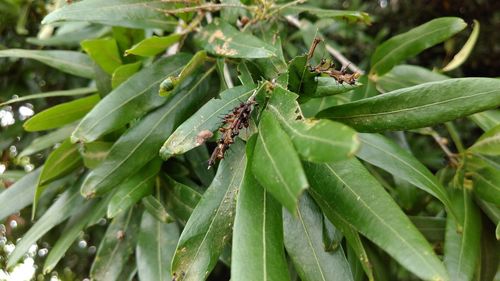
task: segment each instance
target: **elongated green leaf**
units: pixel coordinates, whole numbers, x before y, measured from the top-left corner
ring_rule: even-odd
[[[213,99],[208,102],[173,132],[163,145],[160,151],[162,158],[167,159],[173,155],[182,154],[204,143],[206,138],[200,137],[200,133],[204,131],[214,131],[218,129],[222,121],[221,117],[229,112],[243,101],[246,101],[255,89],[255,85],[251,84],[232,88],[220,93],[221,99]]]
[[[73,144],[67,139],[56,149],[49,155],[46,161],[42,172],[39,181],[39,185],[43,185],[55,179],[65,175],[69,173],[82,164],[82,160],[78,151],[77,145]]]
[[[211,186],[206,191],[190,217],[180,237],[172,263],[172,272],[178,276],[182,276],[182,280],[186,281],[191,280],[205,280],[215,265],[225,245],[230,242],[235,211],[237,190],[241,187],[246,164],[246,159],[244,151],[244,144],[240,141],[236,141],[232,146],[232,152],[228,153],[225,159],[221,162],[215,178]]]
[[[84,228],[94,223],[105,215],[106,207],[109,201],[109,195],[107,199],[94,199],[85,203],[84,205],[80,207],[80,211],[72,216],[69,220],[61,236],[54,245],[46,259],[43,267],[43,271],[45,274],[51,272],[55,267],[74,241],[79,237]]]
[[[393,37],[381,44],[375,51],[371,59],[371,67],[370,74],[380,76],[391,70],[398,63],[406,59],[414,56],[426,49],[442,42],[465,28],[467,25],[462,19],[454,17],[443,17],[428,22],[412,29],[405,33]]]
[[[454,195],[454,203],[461,212],[460,217],[458,222],[450,216],[447,217],[445,242],[444,249],[445,253],[444,262],[453,281],[471,280],[475,272],[477,263],[480,257],[481,220],[479,211],[477,207],[473,202],[471,196],[467,190],[457,191]],[[457,229],[457,225],[462,225],[462,229]]]
[[[171,280],[172,276],[169,270],[171,262],[179,236],[179,231],[178,226],[174,223],[167,224],[159,221],[153,217],[149,212],[143,212],[137,243],[136,256],[139,279],[143,281],[156,280]]]
[[[338,100],[337,97],[333,96],[323,96],[325,97],[311,99],[305,102],[300,104],[300,107],[303,114],[305,118],[311,118],[321,111],[327,108],[332,107],[338,104]]]
[[[403,149],[393,142],[381,135],[373,134],[359,134],[361,142],[361,148],[357,156],[367,162],[385,170],[397,177],[405,180],[425,191],[437,198],[446,206],[449,211],[454,212],[450,199],[444,188],[435,177],[421,162],[408,152]]]
[[[249,161],[252,157],[253,149],[257,139],[255,135],[247,142],[247,166],[240,191],[238,196],[233,234],[231,264],[231,279],[235,281],[252,280],[274,280],[278,281],[289,280],[287,266],[283,246],[283,227],[281,215],[281,206],[276,200],[259,185],[250,170],[250,165]]]
[[[203,145],[189,151],[185,154],[185,158],[191,167],[191,171],[196,175],[203,185],[203,186],[208,187],[212,181],[215,173],[213,169],[207,169],[207,160],[210,156],[206,145]]]
[[[151,195],[144,197],[141,201],[145,208],[147,212],[149,212],[154,218],[160,222],[165,223],[169,223],[174,221],[174,219],[170,216],[165,208],[161,202],[152,195]]]
[[[95,141],[96,142],[86,143],[79,149],[80,154],[83,159],[84,166],[90,169],[94,169],[101,164],[107,156],[111,147],[112,147],[113,143],[109,142]]]
[[[494,225],[483,223],[483,229],[481,233],[481,250],[480,265],[480,269],[475,275],[479,277],[475,280],[488,281],[494,281],[496,275],[498,271],[498,262],[500,258],[500,251],[498,251],[500,243],[495,237],[494,229]]]
[[[99,100],[99,96],[97,95],[90,96],[54,106],[35,115],[26,121],[23,125],[26,131],[37,131],[58,128],[62,126],[75,121],[83,117]]]
[[[500,106],[500,80],[489,78],[459,78],[427,83],[394,91],[374,97],[330,108],[319,113],[318,117],[328,118],[342,122],[362,132],[374,132],[388,130],[404,130],[429,126]]]
[[[291,258],[296,269],[301,279],[305,281],[312,280],[354,280],[348,263],[342,249],[331,252],[324,251],[324,246],[322,242],[323,226],[322,222],[323,218],[319,209],[311,198],[305,194],[300,200],[296,212],[299,216],[293,217],[289,212],[284,212],[283,216],[284,222],[284,239],[287,252]]]
[[[159,106],[165,102],[165,98],[160,97],[157,95],[160,82],[167,76],[177,74],[188,60],[188,55],[182,54],[158,60],[157,62],[149,67],[144,69],[137,73],[110,93],[93,108],[84,118],[75,130],[72,136],[72,141],[88,142],[92,142],[105,133],[121,127],[133,119],[141,116],[146,112]]]
[[[162,10],[170,7],[170,5],[164,1],[157,0],[153,1],[145,0],[109,0],[104,2],[99,0],[87,0],[84,2],[76,2],[54,11],[48,15],[43,19],[42,24],[47,24],[64,21],[86,21],[90,22],[116,26],[121,26],[133,28],[157,28],[169,30],[173,30],[177,23],[175,19],[166,15]]]
[[[431,247],[422,235],[415,227],[383,188],[356,159],[351,159],[331,164],[319,164],[305,163],[304,166],[311,185],[310,192],[327,216],[334,221],[337,216],[348,222],[354,228],[387,252],[397,261],[420,278],[428,280],[450,280],[442,263],[433,252]]]
[[[136,73],[141,68],[142,64],[142,62],[138,61],[138,62],[126,64],[120,66],[116,68],[112,75],[112,82],[111,80],[112,88],[114,89],[124,82]]]
[[[316,78],[318,74],[309,70],[309,66],[307,60],[307,55],[303,55],[294,58],[290,63],[288,69],[289,78],[288,81],[288,88],[289,90],[298,94],[302,94],[307,97],[312,97],[315,95],[318,83],[318,81]]]
[[[198,192],[192,188],[176,181],[165,175],[166,182],[169,189],[167,206],[181,223],[185,224],[188,220],[195,207],[196,207],[202,195]]]
[[[73,51],[51,50],[34,50],[12,49],[0,50],[0,57],[7,57],[26,58],[33,59],[70,74],[87,78],[94,78],[94,72],[92,68],[92,62],[87,55],[82,53]]]
[[[363,12],[359,11],[337,10],[323,9],[311,6],[302,5],[300,6],[294,6],[286,7],[283,11],[284,14],[298,14],[304,12],[311,14],[319,18],[330,18],[343,20],[347,20],[353,22],[361,22],[366,24],[370,24],[372,20],[368,13]]]
[[[136,242],[139,225],[142,212],[136,208],[130,208],[129,212],[123,212],[112,221],[107,230],[100,244],[95,258],[90,271],[90,277],[94,280],[102,280],[111,281],[118,280],[121,271],[126,267],[128,259],[133,253]]]
[[[347,84],[342,84],[338,82],[338,81],[331,77],[316,77],[317,83],[317,87],[313,97],[319,97],[335,95],[344,93],[355,89],[363,85],[359,83],[353,85]]]
[[[75,185],[63,193],[57,200],[44,214],[25,234],[21,240],[16,246],[15,250],[10,255],[7,263],[7,267],[10,268],[15,265],[18,261],[28,250],[35,242],[54,227],[79,210],[77,207],[83,204],[84,200],[80,195],[78,191],[79,187],[79,183]]]
[[[275,120],[273,115],[267,111],[264,111],[259,124],[259,129],[258,138],[253,157],[251,169],[261,185],[268,191],[283,205],[291,212],[295,212],[299,197],[304,190],[308,187],[308,183],[298,156],[292,143],[286,134],[280,127],[279,123]]]
[[[168,47],[178,42],[181,37],[181,34],[171,34],[171,35],[160,37],[154,36],[143,40],[129,49],[125,51],[125,55],[130,55],[130,54],[148,57],[149,56],[154,56],[160,53],[165,51]]]
[[[303,159],[314,162],[328,162],[342,160],[353,156],[359,147],[359,142],[355,131],[348,127],[342,124],[328,120],[318,120],[308,119],[304,120],[298,104],[296,101],[297,95],[278,86],[274,91],[268,104],[267,108],[280,123],[289,136],[298,152]]]
[[[199,44],[208,52],[215,55],[234,58],[266,58],[276,56],[276,49],[272,46],[262,41],[258,38],[248,33],[241,32],[226,22],[215,18],[214,22],[204,27],[196,38],[197,43]]]
[[[379,90],[383,93],[392,91],[424,83],[445,80],[451,78],[447,76],[430,70],[419,66],[409,65],[397,65],[389,72],[380,77],[376,82],[378,91]]]
[[[472,177],[473,183],[473,187],[474,193],[484,200],[495,204],[500,207],[500,174],[497,169],[491,167],[487,167],[478,171],[470,172]]]
[[[0,103],[0,106],[2,106],[10,104],[29,100],[49,97],[70,96],[74,96],[83,95],[96,92],[98,90],[94,87],[86,87],[84,88],[79,88],[70,90],[56,91],[41,93],[30,95],[20,97],[12,99],[2,103]]]
[[[464,63],[471,53],[478,38],[480,30],[480,23],[476,20],[474,20],[474,23],[473,30],[468,39],[462,48],[453,58],[441,71],[446,72],[455,69]]]
[[[41,46],[55,46],[76,47],[80,47],[80,42],[86,39],[102,37],[103,36],[111,31],[110,27],[99,25],[92,25],[87,23],[77,22],[72,24],[67,24],[62,27],[60,27],[56,30],[55,34],[48,38],[44,38],[30,37],[26,38],[26,42],[36,45]]]
[[[0,221],[1,221],[8,216],[20,210],[29,205],[33,202],[33,196],[35,192],[38,182],[39,177],[43,168],[44,167],[40,167],[24,176],[11,186],[7,189],[0,193],[0,206],[2,206],[0,209]]]
[[[121,212],[128,209],[145,196],[151,194],[153,186],[155,182],[155,177],[156,177],[161,165],[161,161],[158,159],[154,159],[139,171],[130,177],[116,188],[117,190],[111,199],[107,209],[107,217],[112,218]]]
[[[64,176],[59,179],[50,181],[49,183],[40,183],[41,175],[40,175],[37,186],[35,190],[33,196],[32,213],[31,220],[35,219],[37,214],[43,214],[45,210],[43,208],[45,203],[47,209],[51,204],[52,202],[48,201],[53,199],[53,195],[54,196],[59,192],[60,188],[65,186],[74,184],[75,180],[74,179],[74,175],[68,174],[70,175]],[[42,200],[42,195],[46,195],[44,194],[48,194],[49,199]],[[38,210],[40,205],[42,205],[42,210]],[[43,173],[43,169],[45,169],[45,165],[42,169],[42,175]]]
[[[483,131],[487,131],[500,124],[500,110],[491,110],[483,112],[474,114],[468,117],[475,122]]]
[[[184,84],[180,87],[181,91],[171,99],[167,104],[148,115],[137,124],[122,135],[115,143],[112,147],[106,159],[95,169],[89,174],[82,186],[82,193],[86,196],[100,195],[121,182],[127,177],[140,169],[147,163],[158,155],[158,152],[164,139],[169,136],[175,127],[193,113],[202,104],[212,96],[205,91],[210,87],[208,82],[212,71],[209,71],[202,75],[195,75],[187,79]]]
[[[88,39],[81,42],[82,49],[91,57],[96,64],[100,66],[103,70],[109,74],[112,74],[116,68],[120,66],[122,63],[118,48],[117,41],[113,38],[100,38],[96,39]]]
[[[484,133],[468,150],[472,152],[477,153],[488,155],[494,155],[492,156],[500,155],[500,124]]]

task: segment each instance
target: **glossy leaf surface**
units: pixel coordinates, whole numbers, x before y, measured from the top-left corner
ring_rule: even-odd
[[[417,54],[426,49],[442,42],[465,28],[466,24],[462,19],[453,17],[443,17],[428,22],[412,29],[405,33],[393,37],[378,46],[371,59],[371,74],[380,76],[391,70],[398,63]]]
[[[211,185],[206,191],[190,217],[180,237],[172,264],[172,272],[179,276],[183,276],[181,280],[205,280],[215,265],[225,245],[230,242],[235,211],[237,191],[241,186],[245,170],[246,162],[243,143],[239,141],[232,145],[232,150],[221,163],[214,180]]]
[[[12,57],[33,59],[57,69],[64,72],[74,75],[87,78],[94,78],[94,72],[92,66],[92,62],[88,56],[82,53],[73,51],[53,50],[34,50],[12,49],[0,50],[0,57]]]
[[[232,244],[231,271],[232,280],[236,281],[253,280],[288,280],[288,272],[283,245],[283,230],[280,204],[268,193],[263,188],[256,180],[250,170],[250,164],[247,162],[247,167],[239,194],[237,202]],[[256,135],[247,144],[247,158],[251,159],[254,146],[256,142]]]
[[[288,89],[300,95],[302,94],[307,97],[312,97],[315,95],[318,84],[318,80],[316,78],[318,74],[310,71],[307,59],[307,55],[303,55],[294,58],[290,63],[288,69],[288,73],[289,77],[288,82]]]
[[[206,51],[214,55],[235,58],[266,58],[275,56],[276,52],[274,47],[264,42],[260,39],[250,34],[241,32],[229,24],[221,20],[217,20],[212,23],[204,27],[200,32],[196,40]]]
[[[422,235],[382,187],[357,160],[353,159],[331,164],[304,164],[311,185],[310,192],[326,215],[333,220],[337,217],[342,218],[358,231],[384,250],[402,265],[422,279],[435,280],[449,280],[447,273],[442,263],[433,252],[432,248]]]
[[[162,158],[167,159],[173,155],[182,154],[204,143],[206,139],[200,136],[201,132],[208,131],[213,132],[221,125],[223,116],[231,112],[231,110],[241,103],[241,101],[246,101],[255,89],[255,85],[251,84],[242,86],[235,87],[222,92],[219,99],[213,99],[208,102],[194,114],[177,128],[170,136],[163,145],[160,151]]]
[[[0,194],[0,206],[3,206],[0,209],[0,220],[3,221],[3,219],[29,205],[33,202],[33,196],[35,192],[38,182],[39,177],[43,167],[41,167],[27,174],[20,179],[6,190],[2,191]]]
[[[58,128],[62,126],[75,121],[81,118],[97,104],[100,99],[98,95],[93,95],[91,96],[56,105],[38,113],[26,121],[23,126],[26,131],[37,131]]]
[[[160,53],[165,51],[170,46],[178,42],[181,37],[181,34],[171,34],[171,35],[160,37],[155,36],[147,38],[143,40],[129,49],[125,51],[125,55],[130,55],[130,54],[142,56],[154,56]]]
[[[489,130],[480,137],[468,150],[475,153],[481,153],[479,154],[489,155],[493,156],[500,155],[500,124]]]
[[[133,28],[157,28],[171,30],[178,24],[176,20],[168,16],[161,10],[169,7],[169,5],[163,1],[135,0],[110,0],[105,2],[98,0],[87,0],[83,3],[76,2],[54,11],[48,15],[43,19],[42,24],[48,24],[57,22],[74,21],[86,21],[90,22],[116,26],[121,26]]]
[[[423,127],[441,123],[482,111],[500,106],[500,80],[489,78],[459,78],[427,83],[394,91],[374,97],[330,108],[321,112],[317,116],[323,118],[330,118],[344,123],[359,131],[366,132],[373,132],[389,130],[404,130]]]
[[[159,60],[154,64],[137,73],[110,93],[95,106],[84,118],[75,130],[72,136],[72,141],[91,142],[95,140],[102,135],[114,129],[120,128],[133,119],[141,116],[146,112],[159,106],[166,101],[157,95],[160,82],[164,79],[165,76],[177,74],[188,60],[188,56],[183,54]]]
[[[141,61],[133,63],[125,64],[120,66],[115,69],[112,75],[111,82],[112,88],[114,89],[134,75],[137,71],[138,72],[142,65]]]
[[[56,149],[49,155],[46,161],[42,172],[39,181],[40,185],[45,184],[55,179],[65,175],[69,173],[82,164],[82,160],[78,151],[77,145],[73,144],[67,139]]]
[[[109,74],[112,74],[116,68],[120,66],[122,63],[118,48],[117,41],[113,38],[100,38],[98,39],[90,39],[82,41],[81,45],[83,49],[93,60],[96,64],[100,66],[103,70]]]
[[[148,212],[144,212],[142,216],[138,237],[136,251],[136,256],[139,280],[171,280],[171,275],[169,269],[171,262],[179,236],[179,230],[176,224],[174,223],[167,224],[159,221]]]
[[[305,281],[311,280],[342,280],[344,281],[353,280],[352,274],[342,248],[332,252],[325,251],[322,241],[323,227],[323,219],[322,214],[312,199],[309,195],[304,195],[300,200],[299,204],[296,211],[297,217],[292,216],[289,212],[284,212],[283,217],[285,246],[301,279]]]
[[[264,111],[259,124],[259,130],[257,142],[251,163],[251,168],[259,183],[292,213],[295,211],[300,196],[304,190],[308,187],[308,183],[298,156],[291,141],[270,112]]]
[[[359,147],[359,142],[355,131],[348,127],[340,123],[324,120],[304,119],[299,106],[296,101],[297,95],[278,86],[274,91],[267,108],[280,123],[289,136],[301,157],[305,160],[315,162],[329,162],[342,160],[353,156]]]

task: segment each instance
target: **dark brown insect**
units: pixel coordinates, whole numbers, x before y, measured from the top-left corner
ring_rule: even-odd
[[[250,116],[253,109],[256,104],[255,99],[251,99],[246,102],[241,103],[222,118],[223,120],[222,124],[218,131],[222,133],[221,138],[217,141],[217,145],[208,161],[208,170],[214,165],[216,161],[224,158],[225,151],[234,143],[234,138],[238,136],[241,129],[248,128]]]

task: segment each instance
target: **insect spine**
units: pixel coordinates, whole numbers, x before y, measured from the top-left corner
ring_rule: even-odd
[[[208,161],[208,170],[214,165],[216,161],[224,158],[224,154],[227,149],[234,143],[234,138],[238,136],[241,129],[249,127],[249,122],[251,113],[256,103],[254,95],[253,95],[245,102],[243,102],[231,110],[231,112],[227,114],[223,117],[223,123],[219,130],[222,134],[221,138],[217,141],[217,145]]]

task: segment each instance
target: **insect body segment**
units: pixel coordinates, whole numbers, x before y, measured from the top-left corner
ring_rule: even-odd
[[[234,143],[234,138],[238,136],[241,129],[249,127],[249,121],[251,113],[256,103],[253,97],[246,102],[242,102],[229,113],[223,117],[223,123],[219,130],[222,134],[221,138],[217,141],[217,145],[208,161],[208,170],[214,165],[217,160],[224,158],[224,154],[227,149]]]

